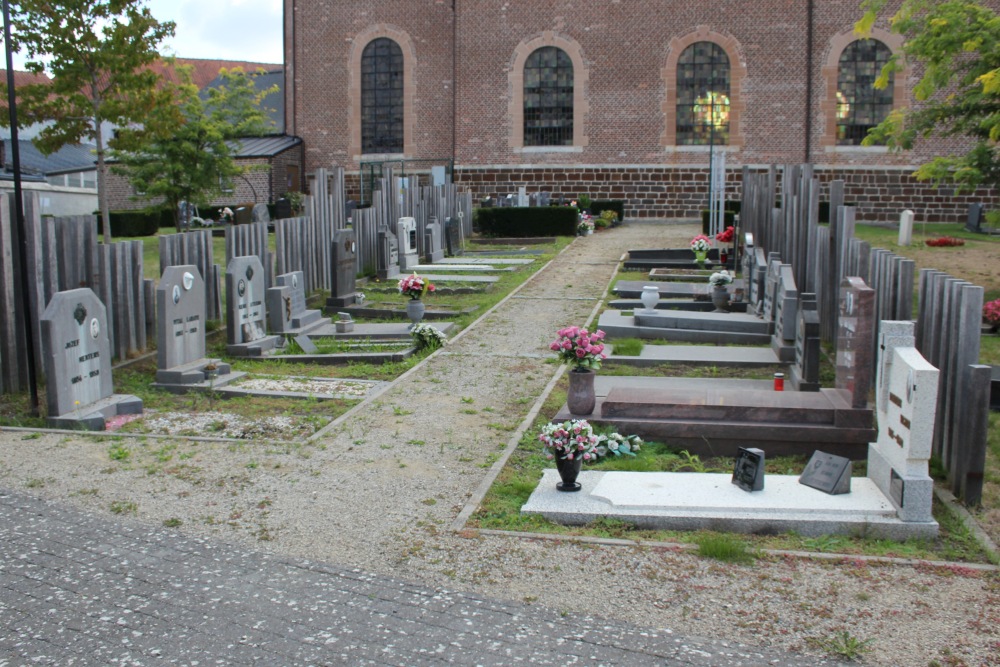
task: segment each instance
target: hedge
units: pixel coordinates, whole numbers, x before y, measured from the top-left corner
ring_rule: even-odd
[[[110,211],[111,227],[111,234],[115,237],[131,237],[152,236],[156,234],[161,226],[161,216],[165,210],[147,211],[138,210],[134,211]],[[98,213],[98,234],[103,236],[103,219]]]
[[[479,232],[488,237],[528,237],[551,236],[575,236],[578,222],[577,210],[570,207],[503,207],[501,208],[478,208],[476,218]]]

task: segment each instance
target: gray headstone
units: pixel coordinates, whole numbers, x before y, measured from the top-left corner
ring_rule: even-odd
[[[444,257],[444,252],[442,247],[441,232],[441,228],[435,218],[431,217],[429,222],[425,228],[425,232],[426,246],[428,250],[428,260],[432,263],[441,261]]]
[[[445,219],[445,234],[448,256],[460,256],[464,254],[463,232],[461,220],[454,220],[449,217]]]
[[[804,300],[798,314],[798,323],[796,328],[795,351],[795,362],[791,369],[790,379],[793,389],[797,391],[819,391],[820,385],[821,336],[819,314],[815,307],[815,302],[811,302],[812,308],[807,308]]]
[[[164,370],[184,365],[204,358],[206,353],[205,336],[206,304],[205,298],[206,290],[204,281],[195,265],[169,266],[164,272],[156,291],[157,325],[157,351],[158,369]]]
[[[546,191],[539,192],[539,206],[549,206],[551,202],[551,193]]]
[[[396,235],[385,226],[380,226],[377,234],[378,238],[377,257],[377,275],[380,280],[385,280],[393,278],[399,275],[399,258],[398,243]]]
[[[914,214],[913,210],[904,210],[900,216],[898,239],[898,245],[903,246],[909,246],[912,241]]]
[[[142,412],[142,401],[134,396],[114,395],[111,371],[111,353],[106,308],[90,288],[79,288],[54,294],[40,318],[40,329],[43,369],[47,382],[47,405],[49,422],[58,425],[80,424],[92,430],[104,430],[105,418],[119,414],[134,414]]]
[[[306,302],[304,273],[299,271],[279,275],[275,280],[276,286],[268,289],[266,302],[269,330],[275,333],[287,334],[317,322],[322,318],[322,313],[318,310],[312,310],[308,309]]]
[[[526,207],[530,204],[527,195],[526,186],[519,186],[518,190],[517,203],[518,207]]]
[[[266,315],[264,269],[257,256],[233,257],[229,263],[226,273],[227,305],[227,340],[229,345],[240,345],[266,338]]]
[[[933,482],[928,473],[928,463],[931,455],[936,409],[939,373],[913,346],[914,323],[910,322],[887,322],[880,329],[880,355],[878,375],[879,398],[877,402],[878,428],[877,442],[871,444],[869,450],[868,476],[895,505],[900,519],[904,521],[932,522]],[[884,392],[886,401],[880,400]]]
[[[353,229],[335,230],[332,245],[332,269],[331,296],[327,301],[327,307],[338,308],[354,304],[356,299],[356,278],[358,267],[356,235]]]
[[[754,255],[753,266],[753,273],[750,279],[750,292],[751,304],[757,312],[762,312],[767,270],[767,259],[763,248],[755,247],[753,251]]]
[[[867,406],[867,399],[872,383],[872,369],[874,365],[874,291],[857,277],[849,277],[842,281],[840,291],[836,361],[836,389],[846,392],[852,408],[863,408]]]
[[[978,233],[982,232],[983,205],[980,203],[973,203],[968,206],[967,215],[966,230],[972,232]]]
[[[777,296],[780,274],[781,261],[778,257],[777,253],[771,253],[768,259],[766,278],[763,297],[763,317],[765,321],[773,321],[775,316],[775,300]]]
[[[269,222],[271,221],[269,209],[266,204],[255,204],[251,213],[251,222]]]
[[[279,198],[275,204],[275,213],[277,219],[286,219],[292,217],[292,209],[290,201],[285,198]]]
[[[790,342],[794,340],[797,321],[799,295],[791,265],[787,264],[781,264],[778,270],[778,279],[775,303],[776,338],[780,341]]]

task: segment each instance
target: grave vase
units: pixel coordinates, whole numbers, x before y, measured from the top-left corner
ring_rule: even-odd
[[[556,485],[557,491],[570,492],[581,491],[582,485],[576,481],[581,471],[583,461],[582,457],[576,456],[573,460],[561,458],[557,453],[556,462],[557,470],[562,481]]]
[[[715,312],[728,312],[727,307],[729,304],[729,298],[728,289],[724,286],[718,286],[712,288],[712,302],[715,307]]]
[[[695,250],[694,252],[695,256],[694,262],[700,266],[702,266],[706,263],[707,259],[708,252]]]
[[[425,311],[425,306],[421,299],[410,299],[406,305],[406,313],[411,322],[411,329],[422,321]]]
[[[655,285],[645,285],[639,298],[647,311],[655,309],[659,299],[659,288]]]
[[[595,371],[588,369],[574,369],[569,372],[569,388],[567,398],[567,408],[573,415],[588,415],[593,412],[596,401],[594,383],[596,375]]]

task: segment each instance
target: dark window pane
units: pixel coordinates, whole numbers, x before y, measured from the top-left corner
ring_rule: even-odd
[[[892,109],[893,99],[893,79],[891,75],[887,86],[882,89],[876,89],[874,84],[883,67],[890,60],[891,52],[887,46],[878,40],[865,39],[853,42],[842,53],[839,61],[836,117],[837,121],[837,143],[843,145],[860,145],[870,129],[884,120]]]
[[[524,72],[524,146],[573,145],[573,67],[569,56],[563,51],[555,47],[543,47],[530,54],[526,62]]]
[[[683,51],[678,61],[676,99],[676,144],[683,145],[727,144],[729,139],[730,93],[730,63],[724,50],[713,42],[696,42]]]
[[[403,61],[401,48],[394,41],[386,38],[379,38],[369,43],[362,52],[361,73],[361,105],[362,153],[403,153]]]

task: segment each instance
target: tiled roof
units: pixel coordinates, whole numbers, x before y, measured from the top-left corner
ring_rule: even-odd
[[[253,77],[254,86],[257,91],[261,91],[276,85],[279,87],[277,91],[265,97],[262,101],[261,106],[266,109],[271,122],[273,131],[280,132],[285,129],[284,108],[284,80],[283,71],[280,67],[276,70],[268,71]],[[221,77],[216,77],[201,90],[203,98],[207,96],[206,91],[211,88],[215,88],[221,85]]]
[[[221,69],[233,69],[238,67],[249,73],[262,69],[266,71],[282,70],[282,64],[250,62],[229,60],[178,58],[174,58],[174,66],[168,65],[166,61],[158,61],[151,66],[153,70],[161,74],[169,80],[175,83],[179,81],[176,71],[176,65],[183,65],[191,66],[193,83],[200,90],[208,85],[217,78]]]
[[[302,144],[301,138],[285,135],[272,135],[270,136],[245,138],[231,142],[229,146],[233,148],[236,158],[273,157],[289,149]]]

